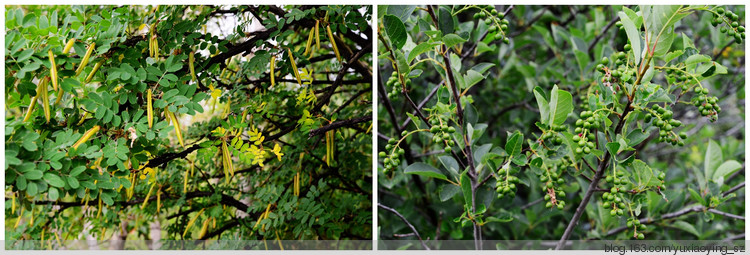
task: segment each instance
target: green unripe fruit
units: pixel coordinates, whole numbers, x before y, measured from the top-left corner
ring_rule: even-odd
[[[546,187],[549,189],[554,187],[554,184],[551,182],[547,182]]]
[[[730,29],[729,31],[728,29],[727,35],[730,36],[735,36],[735,31]]]
[[[399,148],[398,150],[398,154],[400,155],[404,155],[405,154],[405,150],[403,148]]]
[[[644,239],[645,237],[643,233],[638,233],[637,238],[640,239]]]
[[[606,182],[609,183],[613,182],[613,177],[611,176],[607,176],[605,179]],[[607,195],[607,193],[604,194]]]
[[[604,209],[609,209],[611,207],[611,203],[607,202],[604,202],[602,206],[603,206]]]
[[[447,131],[449,133],[453,133],[457,130],[453,127],[449,127]]]
[[[626,51],[630,51],[631,49],[631,45],[630,44],[626,44],[624,47],[625,52]]]
[[[612,216],[616,216],[617,214],[617,210],[613,209],[610,211],[610,215]]]
[[[485,19],[484,21],[486,25],[490,25],[492,23],[492,19]],[[484,12],[483,15],[484,17]]]
[[[626,224],[627,228],[631,228],[633,225],[634,224],[630,221],[629,220]]]
[[[508,44],[509,44],[509,38],[505,37],[504,39],[503,37],[503,43]]]
[[[499,40],[503,39],[503,35],[500,33],[496,34],[495,33],[494,38],[495,40]]]
[[[582,140],[579,141],[578,144],[581,148],[582,147],[586,145],[586,141],[582,139]]]
[[[618,59],[626,59],[627,57],[627,53],[623,52],[618,52],[617,55]]]
[[[585,147],[583,150],[584,153],[587,154],[591,153],[591,149],[589,147]]]
[[[664,180],[666,176],[666,174],[662,172],[663,173],[660,173],[658,177],[660,180]]]
[[[594,143],[592,142],[587,142],[587,147],[592,148],[594,148]]]
[[[453,140],[448,140],[448,145],[450,146],[454,146],[455,144]]]
[[[475,20],[480,19],[481,15],[479,13],[475,13],[473,16],[473,17]]]
[[[490,10],[490,13],[493,15],[497,15],[497,13],[498,13],[496,9],[494,9],[494,8]]]
[[[721,33],[726,33],[727,32],[727,28],[725,27],[721,27],[720,30]]]
[[[430,132],[432,133],[436,133],[440,131],[440,128],[437,126],[433,126],[430,128]]]
[[[499,193],[497,196],[498,199],[502,199],[504,196],[504,194],[503,193]]]
[[[451,147],[448,146],[444,148],[444,150],[446,153],[450,153],[452,151]]]
[[[595,139],[594,134],[590,133],[589,133],[587,137],[589,141],[590,140],[594,140]]]
[[[579,147],[580,148],[576,148],[575,152],[577,153],[575,154],[579,154],[583,153],[583,149]]]
[[[564,191],[560,190],[558,193],[558,197],[562,198],[565,197],[566,193]]]
[[[445,141],[446,140],[450,139],[450,135],[446,133],[443,133],[442,137]]]
[[[557,180],[557,183],[560,184],[564,184],[565,182],[566,181],[562,178],[561,178]]]
[[[614,187],[612,188],[611,188],[610,192],[613,194],[617,194],[618,193],[618,189]]]
[[[505,16],[504,15],[506,14],[502,13],[498,13],[497,17],[500,19],[504,19]]]
[[[380,152],[379,155],[379,157],[384,158],[386,157],[386,153],[384,152]]]
[[[392,138],[388,140],[388,143],[391,144],[396,144],[397,140],[394,138]]]
[[[605,66],[601,64],[599,64],[596,66],[596,70],[602,72],[604,72]]]
[[[721,14],[719,15],[724,14],[725,10],[724,9],[720,7],[721,8],[717,8],[716,13]]]
[[[547,202],[545,205],[546,208],[551,208],[552,207],[552,203],[551,202]]]
[[[444,125],[441,126],[441,131],[443,132],[447,132],[448,130],[448,126]]]
[[[557,207],[559,210],[563,210],[564,208],[564,204],[560,203],[558,203]]]
[[[617,215],[622,216],[624,213],[625,212],[621,209],[617,209]]]
[[[735,28],[739,26],[738,22],[735,21],[731,23],[731,26]]]
[[[516,185],[514,183],[510,183],[508,186],[510,189],[515,190],[516,189]]]
[[[603,57],[600,62],[600,63],[604,65],[608,65],[609,63],[609,58],[605,57]]]
[[[502,24],[500,27],[501,30],[503,31],[507,31],[508,29],[508,25],[506,24]]]
[[[510,193],[511,191],[510,187],[506,186],[504,187],[503,188],[503,193]]]
[[[679,133],[680,138],[685,139],[687,138],[687,135],[684,131]]]
[[[574,135],[572,138],[573,141],[575,142],[579,142],[581,139],[581,137],[577,135]]]
[[[544,197],[545,202],[546,201],[549,201],[551,198],[552,197],[548,194],[547,193]]]

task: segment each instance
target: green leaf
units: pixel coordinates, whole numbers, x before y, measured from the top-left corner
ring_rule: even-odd
[[[705,155],[704,168],[704,175],[706,179],[711,179],[714,175],[714,173],[719,166],[723,161],[723,157],[721,149],[717,143],[713,140],[709,140]]]
[[[606,144],[606,147],[609,152],[613,157],[617,155],[620,145],[620,143],[616,142],[611,142]]]
[[[387,9],[386,13],[389,14],[393,15],[397,17],[403,22],[405,23],[416,8],[416,6],[414,5],[388,5],[386,11]]]
[[[39,170],[30,170],[32,171],[25,172],[23,175],[26,179],[31,180],[38,180],[42,178],[43,176],[43,172]]]
[[[77,189],[80,185],[77,179],[74,177],[69,176],[69,177],[66,178],[70,187],[74,189]]]
[[[50,200],[55,201],[59,199],[59,194],[60,196],[58,189],[50,187],[48,191],[48,196]]]
[[[461,89],[467,89],[480,82],[486,78],[480,73],[473,70],[468,70],[466,74],[465,74],[463,78],[464,80],[464,87]]]
[[[418,45],[411,50],[409,54],[407,59],[407,63],[410,63],[417,57],[421,54],[434,50],[434,46],[435,47],[441,44],[438,42],[425,42]]]
[[[457,162],[453,157],[449,156],[439,156],[438,158],[442,165],[450,172],[456,176],[458,176],[459,166]]]
[[[506,153],[512,157],[519,155],[522,149],[523,139],[523,134],[520,133],[520,131],[515,131],[506,142],[505,147]]]
[[[581,73],[584,73],[585,71],[586,66],[588,65],[590,61],[589,60],[588,54],[579,50],[575,49],[574,48],[575,57],[579,67]]]
[[[550,114],[551,124],[558,125],[562,125],[567,118],[568,114],[572,112],[573,108],[572,100],[572,96],[569,92],[562,90],[558,89],[557,85],[555,85],[552,90],[550,102]]]
[[[428,177],[436,178],[444,180],[448,180],[446,176],[442,172],[436,168],[421,162],[417,162],[408,166],[404,171],[405,174],[414,174],[423,176]]]
[[[635,62],[637,66],[641,60],[641,39],[640,35],[638,31],[639,31],[640,26],[636,27],[634,23],[626,13],[621,11],[618,14],[624,27],[629,41],[635,57]]]
[[[711,61],[711,58],[709,56],[701,54],[696,54],[687,58],[686,62],[685,60],[685,65],[690,66],[692,65],[693,66],[699,63],[710,61]]]
[[[665,62],[669,62],[675,58],[678,57],[683,54],[683,51],[681,50],[675,50],[677,51],[668,52],[664,58]]]
[[[467,174],[467,171],[465,171],[461,174],[460,179],[460,183],[462,192],[464,196],[465,202],[465,204],[469,206],[469,208],[473,208],[472,194],[472,190],[471,183],[470,179]]]
[[[396,64],[400,75],[406,76],[410,71],[410,67],[402,51],[400,50],[395,50],[394,53],[396,57]]]
[[[393,50],[397,49],[401,49],[407,40],[407,36],[405,26],[403,22],[397,17],[393,15],[386,14],[383,18],[383,22],[386,32],[386,34],[390,40],[392,44]]]
[[[60,188],[65,186],[65,182],[63,181],[61,177],[53,173],[52,173],[49,172],[44,174],[43,178],[46,182],[52,186]]]
[[[440,200],[444,202],[449,200],[453,197],[460,191],[459,187],[452,184],[445,184],[441,186],[439,196],[440,196]]]
[[[448,34],[444,36],[443,36],[442,40],[445,44],[447,48],[451,48],[456,45],[462,43],[466,42],[467,40],[455,34]]]
[[[713,180],[718,183],[720,178],[724,178],[728,175],[729,175],[742,168],[742,165],[738,162],[734,160],[728,160],[719,166],[716,170],[713,175]]]
[[[536,86],[533,91],[538,105],[538,106],[541,118],[541,123],[545,124],[549,124],[549,104],[543,91],[540,87]]]
[[[78,166],[72,169],[70,173],[70,176],[77,176],[84,171],[85,171],[86,167],[84,166]]]
[[[706,201],[694,190],[692,188],[688,188],[688,190],[692,199],[697,202],[698,202],[702,205],[706,205]]]
[[[455,30],[455,26],[454,17],[450,10],[448,8],[440,6],[439,10],[438,17],[439,28],[443,35],[446,35],[454,32]]]
[[[672,226],[679,229],[694,235],[698,238],[700,238],[700,234],[699,233],[693,225],[684,221],[678,220],[673,223]]]

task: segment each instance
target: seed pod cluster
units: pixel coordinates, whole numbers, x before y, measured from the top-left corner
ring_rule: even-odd
[[[549,169],[544,171],[538,176],[541,183],[542,192],[546,193],[543,199],[546,201],[545,208],[552,208],[553,206],[560,210],[564,209],[565,203],[562,199],[567,194],[562,190],[562,186],[565,182],[565,180],[555,169]],[[568,165],[566,164],[560,164],[560,169]]]
[[[653,125],[657,126],[660,130],[659,135],[659,142],[664,142],[669,143],[673,145],[683,146],[684,142],[680,139],[686,139],[686,134],[682,133],[678,136],[672,129],[679,127],[683,124],[678,120],[673,119],[673,112],[657,104],[653,104],[651,108],[650,114],[645,116],[645,122],[651,121]]]
[[[228,148],[227,144],[225,140],[222,140],[222,159],[224,170],[226,181],[229,182],[229,175],[233,176],[234,175],[234,171],[231,153]]]
[[[384,158],[383,162],[384,166],[384,174],[389,175],[400,165],[401,161],[400,157],[405,154],[405,150],[399,147],[399,142],[394,138],[388,139],[388,143],[385,147],[385,151],[379,153],[379,157]],[[405,136],[407,131],[402,132],[402,137]]]
[[[450,134],[457,132],[455,128],[446,124],[447,121],[443,120],[438,117],[434,117],[430,120],[431,126],[430,131],[433,135],[432,139],[435,144],[442,145],[444,146],[444,152],[449,153],[452,151],[452,146],[456,145]]]
[[[734,38],[736,44],[741,44],[745,38],[745,27],[739,24],[739,15],[734,13],[730,10],[726,10],[720,7],[716,9],[716,10],[710,23],[715,27],[722,25],[719,30],[720,32],[725,34],[730,37]]]
[[[387,87],[391,89],[391,91],[387,93],[388,98],[392,100],[396,98],[400,92],[404,89],[401,85],[397,72],[394,71],[387,81],[386,83]],[[406,89],[410,88],[412,83],[411,79],[405,78],[405,85]]]
[[[580,118],[575,123],[576,127],[574,131],[575,133],[572,138],[573,142],[577,143],[578,147],[574,150],[576,154],[588,154],[597,147],[594,143],[596,129],[600,127],[602,121],[601,117],[596,115],[590,111],[582,111],[580,114]]]
[[[547,132],[545,132],[539,137],[543,141],[549,141],[555,146],[561,145],[563,142],[563,138],[562,134],[559,134],[559,132],[567,131],[567,127],[564,125],[558,125],[552,124]]]
[[[610,175],[605,178],[606,183],[613,185],[610,192],[606,192],[602,194],[603,208],[606,209],[610,209],[610,216],[622,216],[626,207],[625,201],[623,195],[626,190],[628,190],[629,185],[627,180],[624,176],[624,171],[618,171],[614,176]]]
[[[202,208],[188,223],[185,228],[185,230],[182,236],[184,238],[190,229],[194,224],[198,217],[202,215],[206,208]]]
[[[494,6],[490,5],[486,5],[482,6],[475,6],[480,10],[473,15],[474,20],[478,22],[484,19],[484,23],[489,26],[488,29],[488,36],[494,33],[493,38],[497,41],[501,41],[506,44],[509,44],[509,39],[507,36],[507,34],[509,23],[508,19],[504,19],[504,13],[497,11]]]
[[[694,90],[695,94],[691,100],[696,107],[698,107],[698,110],[701,115],[706,117],[712,122],[718,121],[718,115],[722,110],[718,103],[718,98],[714,96],[709,96],[709,89],[707,88],[696,87]]]
[[[627,228],[633,228],[633,233],[632,237],[635,238],[640,239],[644,239],[645,237],[643,233],[641,231],[639,234],[638,230],[639,230],[643,231],[647,229],[646,225],[640,222],[641,221],[636,218],[632,217],[628,219],[626,224]]]
[[[514,175],[518,171],[510,167],[510,161],[509,161],[501,167],[497,172],[496,187],[497,198],[501,199],[507,196],[511,199],[515,197],[517,188],[515,184],[520,183],[519,178]]]

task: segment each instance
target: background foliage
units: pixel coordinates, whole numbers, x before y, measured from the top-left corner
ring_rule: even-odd
[[[56,241],[78,239],[191,239],[256,240],[260,239],[371,239],[371,86],[371,6],[8,6],[6,10],[5,79],[6,124],[5,135],[6,239],[11,240],[44,240],[44,248],[57,246]],[[84,134],[96,126],[101,128],[79,146],[73,146]],[[70,39],[74,42],[69,52],[63,52]],[[43,82],[46,77],[53,78],[58,84]]]
[[[623,50],[635,38],[639,37],[645,52],[644,28],[638,25],[633,36],[620,27],[622,13],[639,22],[655,22],[656,18],[645,16],[643,6],[475,6],[380,6],[379,11],[379,105],[379,187],[379,238],[386,240],[418,239],[405,221],[409,222],[430,248],[440,247],[438,240],[472,240],[477,236],[476,225],[481,227],[479,238],[489,240],[559,240],[579,205],[604,154],[615,153],[619,168],[634,188],[648,172],[657,182],[645,185],[643,191],[623,197],[630,206],[623,217],[611,217],[609,209],[602,208],[602,193],[614,187],[602,180],[569,239],[632,239],[634,234],[632,227],[626,230],[626,222],[631,216],[649,224],[641,231],[647,239],[735,239],[744,237],[744,135],[745,54],[743,42],[711,25],[717,6],[695,6],[700,11],[686,11],[686,16],[673,24],[666,24],[666,33],[659,41],[655,56],[650,66],[706,65],[687,72],[700,77],[700,86],[691,80],[683,87],[674,75],[657,68],[638,86],[633,111],[628,117],[621,135],[610,137],[630,99],[618,90],[616,96],[603,82],[603,74],[595,69],[603,57],[609,57],[609,68],[615,68],[616,53],[624,51],[630,63],[626,70],[634,70],[634,50]],[[594,151],[584,156],[573,154],[577,145],[569,146],[579,113],[597,108],[604,112]],[[649,103],[672,106],[673,118],[683,124],[674,133],[685,132],[684,146],[675,146],[659,141],[659,129],[647,119]],[[721,110],[715,123],[693,106],[694,87],[710,89],[708,96],[716,96]],[[546,207],[540,187],[547,184],[542,176],[545,168],[559,173],[561,181],[552,186],[564,204],[561,209]],[[497,174],[511,172],[518,180],[508,194],[498,197],[496,185],[504,184],[505,177]],[[458,131],[435,140],[429,126],[445,124]],[[745,11],[743,6],[722,7],[738,15],[742,25]],[[455,83],[447,81],[446,66],[452,70]],[[463,111],[456,104],[455,91],[460,93]],[[661,171],[666,174],[663,185],[655,179]],[[712,174],[724,162],[728,166],[718,174]],[[722,72],[703,73],[713,65]],[[507,30],[489,28],[507,23]],[[559,133],[563,145],[553,143]],[[554,130],[549,124],[561,125],[562,129]],[[456,91],[445,84],[459,84]],[[623,88],[632,88],[633,78]],[[461,148],[465,138],[470,147]],[[394,213],[391,208],[403,215],[403,220]],[[585,166],[583,158],[595,167]],[[614,169],[609,165],[606,176]],[[471,208],[473,198],[478,206]],[[562,159],[567,154],[573,161]]]

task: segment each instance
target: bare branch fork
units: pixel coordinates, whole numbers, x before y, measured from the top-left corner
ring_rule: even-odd
[[[378,207],[379,207],[388,211],[394,214],[398,217],[406,224],[407,224],[414,234],[418,239],[423,247],[427,250],[431,250],[430,249],[423,240],[416,229],[415,228],[406,218],[397,211],[394,209],[378,203]]]

